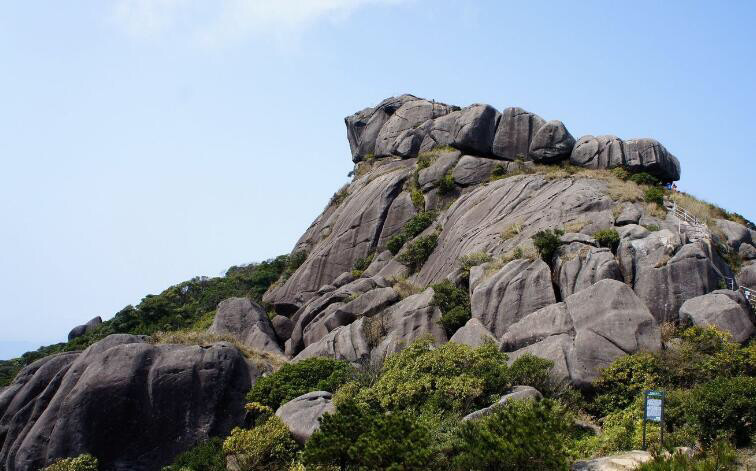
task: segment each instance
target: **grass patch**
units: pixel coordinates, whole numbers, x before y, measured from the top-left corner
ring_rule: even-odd
[[[421,287],[407,280],[406,276],[398,276],[393,279],[392,287],[399,295],[401,299],[417,294],[423,291]]]
[[[523,228],[522,223],[516,222],[506,227],[501,233],[500,236],[502,241],[506,241],[520,234],[521,234]]]

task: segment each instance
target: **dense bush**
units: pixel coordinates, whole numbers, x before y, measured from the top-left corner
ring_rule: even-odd
[[[670,455],[662,454],[656,454],[652,461],[643,464],[635,470],[638,471],[734,471],[738,469],[737,464],[737,456],[735,451],[731,445],[726,441],[720,440],[709,450],[705,453],[700,453],[696,456],[691,457],[680,450]]]
[[[307,466],[334,466],[338,469],[397,470],[422,470],[431,468],[432,450],[431,436],[428,429],[419,423],[413,414],[399,411],[391,413],[379,412],[360,405],[351,399],[337,404],[335,413],[323,416],[319,429],[309,438],[302,455],[302,461]]]
[[[451,170],[450,170],[440,179],[439,184],[439,193],[442,195],[447,195],[453,193],[455,188],[455,184],[453,176]]]
[[[454,469],[465,470],[490,470],[513,471],[568,470],[569,457],[566,445],[570,423],[567,413],[557,402],[546,399],[539,401],[511,401],[500,407],[492,414],[480,420],[465,422],[458,431],[458,441],[455,445],[453,463]]]
[[[658,178],[645,172],[640,172],[632,175],[627,179],[633,182],[640,185],[646,185],[655,186],[661,184]]]
[[[223,451],[223,440],[219,438],[215,437],[199,444],[187,451],[178,455],[171,466],[164,467],[162,471],[183,471],[187,470],[198,471],[226,471],[226,460]]]
[[[687,408],[690,422],[697,432],[700,440],[705,444],[710,444],[720,436],[732,438],[737,445],[744,445],[748,444],[752,435],[756,430],[756,377],[735,377],[733,378],[718,378],[708,383],[697,386],[692,392],[690,398],[690,403]]]
[[[259,302],[267,289],[279,278],[289,265],[289,256],[280,256],[271,260],[245,266],[235,266],[228,269],[225,276],[212,278],[198,277],[171,287],[157,295],[147,295],[138,306],[127,306],[92,332],[68,342],[42,347],[36,351],[24,353],[20,358],[0,362],[0,387],[9,384],[21,368],[43,357],[59,352],[81,350],[112,333],[124,333],[150,335],[158,331],[167,331],[191,328],[195,328],[195,323],[212,318],[214,312],[219,302],[230,297],[250,297]]]
[[[659,207],[663,206],[664,193],[662,189],[658,187],[650,187],[645,190],[644,195],[644,200],[649,203],[656,203]]]
[[[544,393],[551,393],[555,386],[552,382],[550,376],[550,372],[554,364],[552,361],[538,357],[529,353],[525,353],[517,358],[510,366],[509,371],[509,382],[513,385],[525,385],[533,387]]]
[[[352,271],[352,275],[356,277],[360,277],[365,270],[367,269],[374,259],[375,253],[371,251],[367,256],[357,259],[354,264]]]
[[[408,267],[411,273],[413,273],[420,269],[435,249],[438,241],[438,234],[434,233],[423,236],[417,238],[407,245],[397,258],[398,261]]]
[[[391,237],[387,243],[387,247],[391,252],[393,254],[397,254],[408,240],[412,239],[424,231],[428,227],[431,225],[437,216],[436,212],[428,211],[421,211],[409,220],[403,227],[399,234]]]
[[[595,412],[605,415],[628,407],[642,391],[658,386],[663,369],[657,356],[644,352],[620,357],[602,371],[599,377],[594,383],[595,396],[594,407]]]
[[[58,460],[51,465],[43,469],[43,471],[98,471],[98,460],[89,454],[83,454],[73,458],[67,458]]]
[[[226,455],[230,455],[236,462],[240,471],[265,470],[287,470],[294,461],[299,448],[288,428],[278,416],[271,416],[266,422],[251,429],[234,428],[230,436],[226,438],[223,444],[223,451]]]
[[[545,229],[537,232],[532,238],[534,246],[542,258],[546,263],[551,264],[553,257],[560,245],[560,238],[563,234],[563,231],[559,229]]]
[[[343,384],[349,381],[354,376],[354,369],[348,362],[327,358],[320,358],[316,357],[293,363],[287,363],[279,370],[269,375],[258,378],[255,384],[248,394],[247,399],[267,406],[275,411],[279,406],[288,401],[309,392],[321,390],[334,392]]]
[[[610,248],[613,252],[616,251],[620,241],[620,237],[617,231],[613,229],[605,229],[597,232],[593,234],[594,239],[598,242],[601,247],[605,247]]]
[[[432,304],[440,308],[442,315],[440,322],[449,337],[454,334],[458,328],[462,327],[471,317],[470,298],[467,290],[461,289],[456,286],[447,279],[442,282],[432,286],[434,292]]]

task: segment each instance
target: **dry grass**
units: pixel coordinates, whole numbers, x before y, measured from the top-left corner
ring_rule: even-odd
[[[665,219],[667,215],[666,208],[662,207],[655,203],[646,203],[646,214],[657,218],[661,220]]]
[[[363,318],[363,330],[367,343],[371,350],[378,346],[388,333],[389,323],[388,317],[385,311],[372,316]]]
[[[486,264],[484,270],[484,279],[489,277],[502,268],[511,261],[519,259],[527,259],[531,261],[534,261],[538,259],[538,254],[531,242],[526,242],[500,256],[493,258],[492,261]]]
[[[392,279],[392,286],[394,290],[398,293],[401,299],[403,299],[412,295],[417,294],[423,291],[422,287],[419,286],[407,280],[406,276],[397,276]]]
[[[675,323],[671,322],[665,322],[660,325],[661,338],[663,343],[669,342],[670,340],[678,335],[678,327]]]
[[[572,221],[564,225],[565,232],[575,233],[579,233],[583,228],[589,224],[589,221],[584,218],[582,218]]]
[[[501,232],[500,236],[503,242],[504,241],[508,240],[522,233],[523,225],[519,222],[515,222],[507,227]]]
[[[235,338],[229,335],[215,334],[204,331],[178,330],[166,332],[160,331],[153,334],[150,339],[151,343],[156,344],[171,344],[190,345],[209,346],[215,343],[222,342],[228,342],[234,346],[249,360],[253,362],[261,369],[271,369],[275,370],[287,363],[286,358],[281,355],[256,350],[242,344]]]

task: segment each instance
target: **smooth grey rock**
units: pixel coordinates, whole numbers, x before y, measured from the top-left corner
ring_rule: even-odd
[[[629,471],[640,467],[641,465],[653,461],[653,456],[649,452],[641,450],[634,450],[614,455],[601,457],[588,460],[578,460],[571,466],[571,471]]]
[[[751,289],[756,290],[756,262],[751,262],[743,266],[737,275],[737,281],[739,286],[745,287]]]
[[[525,317],[511,326],[501,340],[502,351],[511,351],[510,360],[514,360],[523,354],[528,353],[554,361],[552,372],[556,380],[568,380],[577,387],[588,388],[601,371],[619,356],[642,351],[658,351],[661,347],[660,329],[648,309],[626,284],[618,281],[605,279],[566,298],[564,302],[548,306]]]
[[[281,347],[278,343],[276,334],[266,312],[263,308],[247,298],[230,298],[219,303],[216,315],[212,324],[208,329],[209,333],[232,336],[248,347],[262,352],[283,353]]]
[[[666,229],[654,232],[650,232],[641,226],[633,225],[619,227],[620,241],[617,251],[617,256],[625,281],[633,286],[640,277],[642,269],[664,266],[682,245],[679,234]]]
[[[711,293],[690,299],[684,302],[679,312],[681,322],[688,322],[698,326],[713,326],[730,333],[735,341],[743,343],[754,334],[754,326],[749,309],[747,308],[745,298],[739,302],[735,299],[742,298],[741,294],[735,291],[723,292],[724,290]]]
[[[560,238],[560,244],[571,244],[576,242],[579,243],[596,247],[598,247],[597,241],[592,237],[586,234],[578,233],[564,233]]]
[[[498,338],[506,332],[509,326],[529,314],[543,307],[556,302],[556,297],[552,286],[550,268],[540,259],[532,262],[525,259],[511,261],[487,279],[482,281],[472,290],[471,297],[472,316],[477,319]]]
[[[339,288],[343,286],[353,282],[356,278],[354,276],[351,271],[346,271],[340,275],[334,280],[332,284],[335,288]]]
[[[454,142],[456,121],[460,114],[459,110],[433,120],[429,120],[418,127],[417,132],[423,136],[420,147],[419,152],[425,152],[437,147],[449,146]]]
[[[717,226],[722,232],[725,235],[728,246],[733,250],[737,252],[742,244],[747,244],[751,245],[753,243],[750,231],[744,226],[735,222],[722,219],[715,220]]]
[[[367,362],[370,355],[370,349],[364,332],[363,325],[365,318],[361,318],[346,326],[338,327],[316,342],[309,345],[295,356],[291,361],[295,362],[314,357],[328,357],[346,361],[359,366]]]
[[[529,158],[529,153],[532,140],[536,133],[546,122],[537,115],[528,112],[519,107],[511,107],[503,110],[496,131],[492,148],[493,155],[506,160],[515,160],[519,158],[525,160]]]
[[[454,151],[439,155],[431,165],[418,173],[418,183],[423,191],[427,191],[438,184],[445,174],[453,168],[459,159],[461,154],[459,151]]]
[[[738,256],[743,260],[748,261],[756,259],[756,249],[753,245],[747,244],[741,244],[738,251]]]
[[[403,154],[410,155],[419,149],[420,141],[419,137],[404,131],[409,131],[430,119],[434,119],[447,114],[453,110],[451,106],[421,99],[406,101],[385,123],[381,128],[376,139],[374,151],[376,156],[382,156],[389,155],[398,150]],[[417,143],[407,144],[407,136],[411,136]]]
[[[373,277],[377,275],[391,260],[393,256],[390,251],[384,250],[375,256],[373,260],[368,267],[363,273],[363,277]],[[380,287],[385,287],[389,285],[381,286],[376,280],[376,284],[379,284]]]
[[[376,140],[380,131],[384,125],[397,110],[406,102],[417,100],[417,98],[411,95],[402,95],[398,97],[392,97],[384,100],[375,107],[365,109],[345,118],[345,122],[347,129],[347,135],[354,163],[361,161],[366,155],[374,153],[375,149]]]
[[[498,162],[493,159],[464,155],[459,161],[453,171],[453,177],[456,184],[464,186],[473,185],[488,181],[493,169]]]
[[[249,365],[237,349],[223,342],[208,346],[154,345],[137,336],[119,334],[109,336],[80,353],[62,354],[29,366],[17,379],[20,386],[0,414],[0,467],[8,471],[37,470],[60,458],[89,453],[98,458],[101,469],[157,470],[173,461],[175,455],[212,436],[224,436],[243,421],[245,396],[260,372],[255,365]]]
[[[482,346],[485,342],[497,342],[496,337],[476,318],[471,318],[466,324],[455,332],[449,340],[450,342],[454,342],[474,347]]]
[[[566,245],[561,245],[556,254],[553,270],[553,276],[560,292],[562,300],[574,293],[590,286],[602,279],[612,279],[622,281],[623,277],[619,266],[610,249],[595,247],[576,242]]]
[[[622,211],[615,221],[615,225],[620,226],[631,224],[638,224],[642,216],[641,212],[638,207],[632,204],[630,204],[623,207]]]
[[[389,239],[400,232],[408,221],[417,214],[417,210],[408,191],[402,191],[393,202],[390,207],[384,221],[380,236],[377,243],[377,248],[380,250],[385,248]]]
[[[432,305],[433,290],[429,288],[421,293],[410,296],[369,319],[374,324],[379,323],[383,326],[380,338],[370,339],[368,341],[377,343],[371,354],[372,361],[379,362],[386,357],[403,349],[416,340],[424,336],[430,336],[436,344],[442,344],[448,340],[444,330],[440,325],[441,312],[437,307]]]
[[[85,323],[85,324],[74,327],[68,334],[68,342],[74,339],[82,336],[92,331],[102,324],[102,320],[100,316],[97,316]]]
[[[501,397],[497,402],[490,406],[480,410],[475,411],[465,416],[461,421],[475,420],[489,415],[495,411],[497,407],[500,407],[510,401],[525,400],[540,400],[544,396],[536,389],[529,386],[514,386],[511,392]]]
[[[280,342],[284,342],[290,338],[294,325],[289,318],[281,315],[275,315],[271,321],[272,326],[275,333]]]
[[[481,104],[476,104],[467,107],[457,112],[451,145],[459,150],[480,155],[490,155],[499,117],[499,113],[494,108],[489,105]]]
[[[551,120],[540,127],[534,135],[529,148],[529,155],[532,160],[539,163],[555,163],[569,158],[576,141],[566,128],[562,122],[557,120]]]
[[[589,135],[580,138],[574,147],[570,157],[570,162],[574,165],[590,168],[613,168],[623,166],[634,172],[646,172],[655,176],[664,181],[674,181],[680,179],[680,164],[676,157],[669,153],[659,142],[652,139],[635,139],[623,141],[615,136],[600,136],[596,137]]]
[[[300,445],[304,445],[310,437],[319,427],[321,417],[326,414],[331,414],[335,412],[335,408],[332,402],[332,393],[325,391],[313,391],[305,394],[289,401],[282,405],[276,410],[275,415],[281,419],[287,426],[295,439]]]

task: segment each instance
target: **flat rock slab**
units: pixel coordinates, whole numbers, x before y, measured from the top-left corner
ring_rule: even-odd
[[[320,424],[319,419],[325,414],[329,414],[335,412],[335,408],[332,402],[332,393],[325,391],[314,391],[303,395],[291,400],[279,407],[275,413],[288,427],[296,441],[303,445],[318,428]]]
[[[589,460],[583,460],[575,462],[570,470],[575,471],[629,471],[638,468],[639,466],[652,460],[652,456],[649,452],[638,450],[634,450],[626,453]]]

